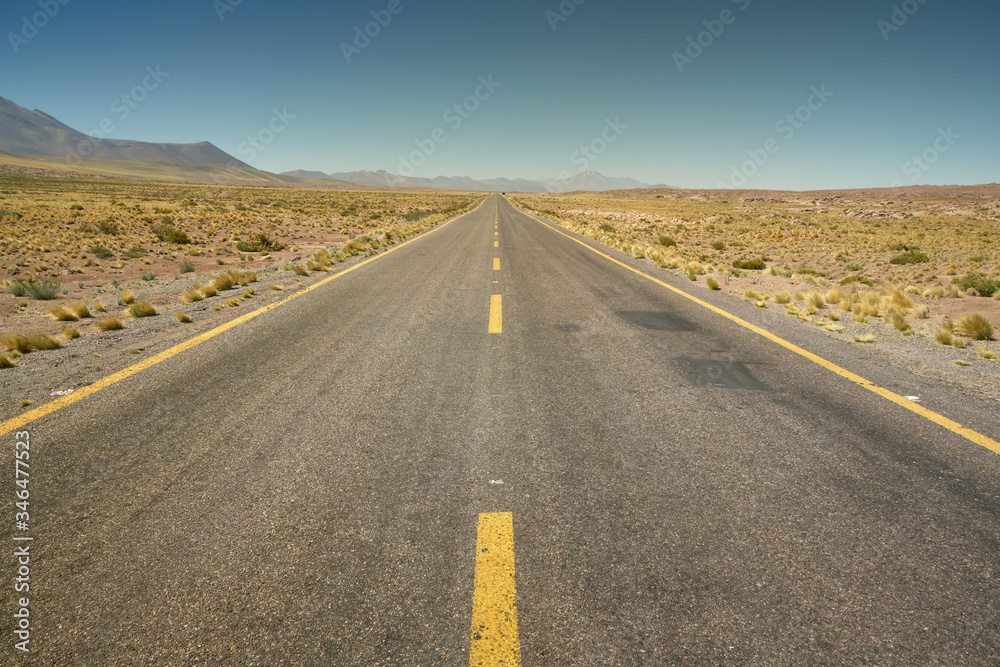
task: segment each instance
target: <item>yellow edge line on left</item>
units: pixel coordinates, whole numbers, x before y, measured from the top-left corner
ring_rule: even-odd
[[[309,286],[281,300],[246,314],[208,331],[84,387],[29,411],[19,416],[0,423],[0,437],[34,421],[68,406],[198,345],[228,330],[291,301],[305,294],[410,244],[439,230],[478,209],[478,207],[463,214],[386,251]]]
[[[983,447],[1000,455],[1000,443],[983,434],[968,428],[938,413],[934,412],[837,365],[782,338],[679,289],[611,257],[586,243],[523,211],[519,211],[524,215],[547,227],[612,262],[669,290],[789,350],[846,379]]]

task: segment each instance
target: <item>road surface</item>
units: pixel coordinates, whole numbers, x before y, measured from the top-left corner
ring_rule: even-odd
[[[26,426],[31,438],[31,652],[27,659],[14,649],[15,558],[5,558],[7,664],[462,665],[485,646],[526,665],[800,664],[1000,664],[1000,467],[996,454],[623,267],[492,196],[480,208],[314,291]],[[926,405],[992,438],[998,438],[997,406],[978,403],[934,382],[877,364],[869,356],[799,324],[775,319],[768,329],[894,392],[918,387]],[[5,508],[14,517],[14,432],[3,436]],[[690,292],[686,281],[587,241],[622,262]],[[766,317],[745,303],[698,291],[699,296],[746,319]],[[474,609],[507,628],[474,627]],[[10,546],[18,532],[4,519],[0,537]]]

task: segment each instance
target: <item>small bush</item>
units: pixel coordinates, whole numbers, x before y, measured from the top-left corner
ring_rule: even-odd
[[[952,346],[955,339],[952,331],[947,328],[943,328],[935,333],[935,341],[939,344],[946,346]]]
[[[220,273],[211,281],[210,285],[220,292],[231,289],[236,285],[236,281],[232,278],[234,277],[228,273]]]
[[[710,289],[715,290],[721,290],[720,285],[718,281],[714,277],[710,277],[706,279],[706,284]]]
[[[757,259],[747,260],[737,260],[733,262],[733,266],[738,269],[749,270],[762,270],[766,268],[766,262],[762,257]]]
[[[792,297],[790,293],[786,291],[780,291],[773,294],[772,297],[775,303],[782,304],[790,304],[792,300]]]
[[[102,246],[96,245],[89,248],[89,252],[94,255],[100,259],[107,259],[113,257],[113,253],[108,249]]]
[[[132,259],[144,257],[148,253],[145,249],[140,246],[132,246],[129,250],[124,253],[124,256]]]
[[[996,354],[992,351],[987,348],[983,347],[977,347],[977,352],[980,357],[988,360],[992,360],[996,359]]]
[[[60,291],[60,285],[54,281],[44,280],[36,280],[32,279],[23,284],[27,293],[33,298],[37,300],[51,300],[55,298]]]
[[[122,292],[119,297],[124,305],[128,305],[133,304],[136,298],[134,294],[131,290],[127,290]]]
[[[181,323],[192,323],[192,318],[188,315],[178,310],[175,315],[176,320]]]
[[[599,225],[599,229],[608,233],[612,233],[616,230],[615,229],[611,224],[607,223],[603,223]]]
[[[291,265],[291,270],[298,275],[303,276],[308,276],[310,275],[307,269],[297,264]]]
[[[145,272],[141,274],[141,279],[145,281],[151,281],[155,280],[155,273],[153,272]]]
[[[157,315],[157,310],[151,303],[143,301],[137,301],[139,302],[132,303],[129,309],[129,312],[133,317],[138,318]]]
[[[845,286],[855,284],[862,284],[869,287],[875,285],[874,281],[862,275],[850,275],[840,280],[838,285]]]
[[[67,340],[72,340],[81,337],[80,331],[73,327],[67,326],[62,329],[63,334]]]
[[[104,318],[96,322],[96,328],[100,331],[105,332],[103,331],[119,330],[124,328],[124,322],[117,318]]]
[[[97,227],[101,233],[109,235],[118,235],[120,231],[119,225],[115,220],[107,219],[97,223]]]
[[[275,252],[284,249],[285,245],[274,239],[264,232],[258,232],[252,236],[250,240],[246,241],[241,241],[237,243],[237,250],[244,252],[260,252],[264,251],[271,252]]]
[[[930,260],[929,256],[921,251],[914,249],[895,256],[889,260],[889,264],[900,265],[909,265],[927,262]]]
[[[668,236],[659,236],[659,241],[660,245],[667,247],[676,247],[677,245],[676,241],[672,237]]]
[[[8,283],[8,287],[11,293],[16,297],[22,297],[26,296],[27,292],[27,287],[25,283],[19,280]]]
[[[726,244],[722,241],[718,240],[711,243],[712,248],[718,251],[722,251],[726,249]]]
[[[960,280],[956,279],[952,282],[963,290],[974,289],[979,296],[990,297],[997,293],[1000,288],[1000,282],[977,272],[971,272]]]
[[[184,274],[194,272],[195,269],[193,261],[187,260],[180,265],[179,273]]]
[[[957,319],[953,321],[953,327],[955,331],[974,340],[987,340],[993,338],[994,330],[992,323],[987,318],[980,314],[972,314]]]

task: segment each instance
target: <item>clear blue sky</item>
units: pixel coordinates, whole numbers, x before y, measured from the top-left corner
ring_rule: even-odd
[[[574,0],[560,0],[323,2],[247,0],[149,2],[106,0],[6,0],[0,10],[0,95],[29,108],[38,108],[84,132],[112,126],[110,137],[162,142],[208,141],[259,168],[277,172],[292,169],[401,171],[400,158],[417,151],[413,175],[544,178],[586,170],[687,187],[709,187],[746,178],[746,187],[801,189],[887,186],[896,183],[968,184],[1000,181],[1000,4],[993,0],[734,0],[657,2]],[[342,50],[372,18],[373,11],[391,19],[349,63]],[[500,84],[467,103],[475,111],[444,113],[476,94],[480,76]],[[704,46],[679,68],[675,53],[683,54],[699,35]],[[137,88],[142,101],[129,108],[119,98]],[[165,73],[158,81],[147,74],[147,66]],[[44,27],[25,30],[24,16]],[[809,97],[825,86],[830,98]],[[34,16],[47,4],[53,16]],[[801,120],[778,122],[797,111]],[[295,116],[273,119],[275,109]],[[246,141],[258,136],[259,151]],[[591,158],[578,152],[590,144]]]

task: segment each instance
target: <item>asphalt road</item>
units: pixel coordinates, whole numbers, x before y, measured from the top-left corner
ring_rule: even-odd
[[[479,514],[512,513],[520,654],[525,665],[741,664],[1000,664],[1000,460],[996,455],[629,271],[516,211],[504,198],[493,197],[471,213],[302,297],[28,426],[32,440],[31,657],[14,651],[13,586],[5,582],[3,662],[62,665],[461,665],[469,662]],[[980,405],[926,379],[911,379],[799,325],[776,323],[780,334],[889,388],[915,382],[948,415],[997,439],[996,405]],[[13,516],[13,433],[3,437],[5,513]],[[715,294],[703,297],[749,319],[754,308]],[[489,333],[491,296],[502,295],[502,333]],[[2,520],[0,539],[12,545],[12,521]],[[626,261],[667,281],[666,273],[636,260]],[[0,566],[12,581],[16,559],[6,556]]]

